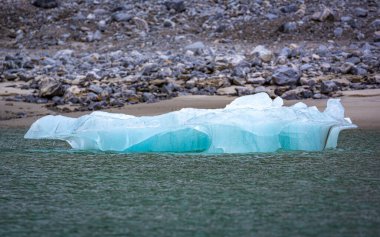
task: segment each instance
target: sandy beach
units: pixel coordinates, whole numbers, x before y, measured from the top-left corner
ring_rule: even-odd
[[[156,115],[178,110],[182,108],[203,108],[207,109],[222,108],[229,103],[236,97],[220,96],[182,96],[169,100],[152,103],[129,105],[119,108],[114,108],[103,111],[128,114],[137,116],[152,115]],[[346,110],[345,116],[349,118],[362,129],[380,129],[380,90],[361,90],[359,91],[349,91],[340,98]],[[60,114],[65,116],[74,117],[78,117],[92,112],[81,112],[59,113],[48,109],[43,105],[19,102],[12,102],[0,101],[0,128],[26,128],[39,118],[45,115],[52,114],[56,115]],[[320,110],[325,110],[327,99],[317,100],[285,100],[285,105],[289,106],[299,102],[303,102],[309,106],[316,106]],[[23,113],[24,118],[15,118],[11,116]]]

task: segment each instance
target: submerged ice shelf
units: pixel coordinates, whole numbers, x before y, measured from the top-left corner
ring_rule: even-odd
[[[300,102],[290,107],[285,107],[280,96],[273,100],[265,93],[260,93],[237,98],[223,109],[201,109],[185,108],[177,111],[155,116],[147,116],[137,117],[129,115],[101,112],[96,112],[76,118],[49,115],[41,118],[34,123],[25,135],[25,138],[34,139],[57,139],[67,141],[73,149],[125,152],[190,152],[223,153],[270,152],[280,150],[299,150],[318,151],[328,148],[336,148],[339,132],[343,129],[356,128],[349,118],[344,118],[344,109],[339,99],[329,99],[325,111],[321,112],[315,107],[307,107],[304,103]]]

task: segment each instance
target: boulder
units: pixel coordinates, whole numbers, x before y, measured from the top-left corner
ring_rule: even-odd
[[[293,85],[297,84],[300,78],[300,74],[298,70],[296,70],[293,68],[285,66],[282,66],[276,70],[272,76],[272,81],[277,85]]]
[[[330,93],[337,90],[338,88],[335,82],[333,81],[323,81],[321,84],[321,93],[326,94]]]
[[[55,79],[46,77],[46,78],[41,79],[39,83],[39,96],[41,97],[50,98],[56,96],[62,96],[64,93],[64,89],[61,82]]]

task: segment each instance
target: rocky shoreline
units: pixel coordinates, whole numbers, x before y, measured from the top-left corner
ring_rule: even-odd
[[[96,110],[145,102],[150,103],[183,95],[223,95],[238,96],[266,91],[272,97],[280,96],[285,99],[322,99],[342,96],[342,91],[380,88],[380,31],[379,7],[375,1],[363,1],[362,6],[356,6],[354,0],[341,10],[330,1],[323,5],[301,1],[221,1],[144,1],[128,4],[121,1],[40,1],[31,11],[36,14],[31,18],[23,18],[12,24],[3,19],[1,30],[8,33],[1,37],[0,74],[0,85],[7,83],[0,91],[3,100],[44,104],[60,111]],[[256,19],[258,26],[251,28],[252,34],[262,33],[262,39],[255,40],[256,34],[249,38],[242,29],[248,20],[252,24]],[[54,36],[48,29],[43,37],[39,34],[48,26],[55,27]],[[266,34],[264,28],[275,27]],[[48,25],[41,25],[41,21],[48,21]],[[311,35],[316,40],[305,40]],[[241,32],[245,36],[238,39]]]

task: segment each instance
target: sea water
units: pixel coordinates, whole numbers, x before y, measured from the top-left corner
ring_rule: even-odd
[[[156,153],[144,154],[123,154],[100,152],[80,152],[72,150],[65,142],[23,139],[26,130],[0,129],[0,236],[281,236],[380,236],[380,131],[350,130],[341,132],[337,149],[320,152],[289,152],[213,155]]]

